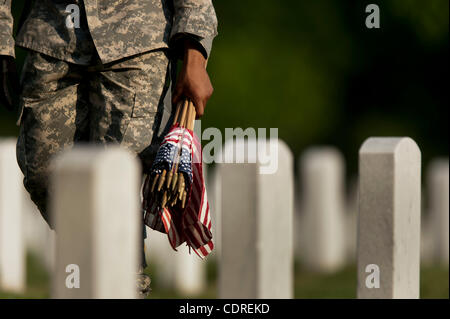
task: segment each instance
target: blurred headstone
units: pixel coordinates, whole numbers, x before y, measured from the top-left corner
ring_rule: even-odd
[[[56,231],[56,257],[55,272],[52,278],[52,298],[133,298],[137,297],[136,275],[139,265],[139,240],[141,231],[139,201],[139,165],[135,158],[122,149],[111,147],[107,149],[91,147],[80,147],[64,153],[53,162],[54,172],[52,179],[51,205]]]
[[[154,230],[146,226],[147,232],[147,237],[145,240],[145,248],[146,260],[150,267],[149,270],[153,283],[157,282],[159,287],[169,290],[174,289],[175,275],[174,277],[175,269],[175,253],[170,246],[167,235]],[[152,267],[153,264],[156,268],[156,274]]]
[[[206,187],[207,187],[209,204],[210,204],[210,210],[212,222],[212,232],[213,236],[214,248],[213,252],[211,253],[211,257],[215,258],[216,260],[220,260],[221,248],[221,192],[222,194],[221,187],[222,187],[221,180],[221,175],[219,174],[217,166],[215,168],[209,169],[208,180]]]
[[[206,287],[206,261],[199,258],[192,249],[190,253],[188,247],[184,244],[177,248],[175,252],[171,247],[166,234],[147,228],[146,251],[147,261],[157,266],[155,282],[156,280],[159,285],[165,289],[174,291],[179,295],[189,297],[194,297],[204,292]],[[150,267],[150,275],[152,275],[152,270]]]
[[[302,228],[304,216],[301,206],[301,201],[300,196],[294,196],[294,216],[293,227],[294,231],[293,235],[294,245],[294,254],[296,261],[301,260],[304,256],[303,251],[304,253],[304,247],[307,242],[306,237],[304,233]],[[294,188],[295,194],[300,194],[299,188],[297,183]]]
[[[236,158],[240,158],[240,163],[230,162],[219,164],[218,168],[222,184],[221,253],[219,271],[219,298],[292,298],[293,294],[293,167],[292,153],[286,144],[279,139],[261,140],[250,139],[246,141],[239,139],[234,144],[232,139],[226,142],[223,152],[226,158],[234,157],[228,155],[233,153],[236,145]]]
[[[358,182],[356,177],[353,181],[351,179],[349,193],[347,197],[346,205],[345,218],[345,236],[346,258],[347,264],[355,265],[356,261],[357,239],[357,231],[358,225],[357,221],[358,211]]]
[[[427,184],[429,229],[429,233],[431,244],[432,256],[432,260],[438,263],[448,265],[449,257],[449,163],[448,159],[437,159],[430,164],[427,173]]]
[[[24,291],[26,282],[25,245],[22,211],[22,175],[16,160],[16,139],[1,139],[0,142],[0,289],[6,291],[20,293]]]
[[[345,263],[346,252],[345,233],[346,215],[344,215],[345,192],[344,171],[344,159],[340,152],[332,147],[314,147],[304,152],[300,159],[302,199],[302,221],[299,229],[302,234],[301,243],[299,243],[301,260],[309,270],[317,272],[331,273],[340,269]]]
[[[430,222],[430,214],[429,210],[427,206],[428,202],[426,185],[423,185],[421,192],[421,212],[422,210],[421,219],[421,250],[420,254],[421,262],[421,266],[425,265],[430,267],[435,262],[434,258],[433,239],[435,237],[432,231],[432,226]]]
[[[41,215],[36,205],[31,201],[30,196],[23,186],[22,189],[22,206],[25,234],[26,250],[37,258],[39,263],[50,273],[52,273],[54,268],[54,256],[55,234],[53,230],[51,230]]]
[[[412,299],[419,298],[420,243],[421,181],[421,153],[416,143],[411,138],[369,138],[362,146],[359,153],[359,204],[358,241],[358,285],[357,294],[358,298],[376,298],[389,299],[393,298]]]
[[[189,251],[189,247],[184,244],[182,246],[178,247],[175,256],[175,289],[178,294],[189,296],[195,296],[205,291],[206,286],[206,261],[197,256],[193,250]]]

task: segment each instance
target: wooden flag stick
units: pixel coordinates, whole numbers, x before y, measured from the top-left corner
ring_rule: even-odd
[[[186,199],[187,195],[186,191],[184,189],[182,196],[182,203],[181,205],[184,210],[185,207]]]
[[[159,179],[158,187],[157,190],[160,191],[164,182],[164,179],[165,181],[167,171],[165,170],[164,169]]]
[[[180,125],[181,127],[185,127],[186,116],[187,114],[188,106],[187,108],[188,102],[188,100],[185,100],[183,104],[183,107],[180,121]]]
[[[161,202],[161,206],[163,209],[166,205],[167,201],[167,191],[166,189],[163,193],[163,194]]]
[[[180,127],[186,127],[186,124],[188,120],[189,112],[188,113],[189,108],[189,104],[187,99],[185,99],[183,105],[181,115],[180,124],[179,122]],[[170,180],[172,183],[171,188],[174,189],[177,182],[181,173],[178,172],[180,154],[177,154],[176,153],[174,168],[174,173]],[[181,148],[180,146],[180,153],[181,153],[182,146]],[[168,182],[168,188],[170,184]]]
[[[156,174],[153,179],[151,190],[152,194],[153,193],[157,184],[157,182],[159,178],[159,174]]]
[[[179,101],[176,107],[176,110],[174,118],[174,122],[173,122],[174,124],[179,122],[180,119],[179,118],[180,112],[182,105],[184,102],[185,101]]]
[[[175,191],[175,187],[176,187],[179,174],[177,171],[178,165],[178,163],[176,163],[176,172],[175,172],[172,180],[171,191]]]
[[[166,188],[169,189],[170,189],[171,182],[173,178],[174,173],[173,170],[174,172],[174,167],[171,167],[173,168],[169,171],[168,176],[166,180]],[[173,164],[172,166],[174,166]]]
[[[192,110],[191,112],[192,107],[192,103],[189,99],[187,110],[187,119],[185,127],[188,129],[190,129],[192,117]]]
[[[194,127],[195,119],[196,114],[195,107],[192,101],[190,101],[189,104],[189,121],[187,125],[187,128],[192,131],[193,131]]]

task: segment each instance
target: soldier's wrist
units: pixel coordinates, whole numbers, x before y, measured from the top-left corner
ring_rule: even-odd
[[[195,54],[199,54],[203,56],[204,59],[206,59],[206,53],[202,45],[195,39],[192,36],[186,35],[183,40],[183,51],[185,58],[187,53],[193,54],[191,53],[196,50]]]
[[[204,68],[206,60],[201,51],[193,47],[186,47],[184,51],[184,57],[183,61],[186,66],[197,66],[202,67]]]

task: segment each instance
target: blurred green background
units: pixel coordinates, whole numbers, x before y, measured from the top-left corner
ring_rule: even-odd
[[[208,67],[215,89],[202,122],[202,128],[217,127],[224,131],[225,127],[279,128],[279,136],[290,146],[296,157],[308,146],[319,144],[332,144],[342,150],[347,160],[347,169],[349,176],[357,172],[357,153],[360,145],[368,136],[411,136],[422,149],[424,167],[435,156],[448,156],[448,98],[449,0],[387,0],[383,1],[339,0],[284,0],[246,1],[228,0],[214,2],[219,21],[219,35],[216,39]],[[350,267],[337,274],[326,276],[300,271],[302,266],[297,266],[295,296],[299,298],[314,297],[327,297],[352,298],[355,294],[356,281],[355,268]],[[421,275],[421,293],[423,298],[448,298],[448,268],[425,267]],[[27,297],[48,297],[48,277],[30,256]],[[0,136],[17,135],[18,129],[15,125],[15,114],[10,114],[0,107]],[[381,29],[367,29],[365,7],[371,3],[379,4],[381,12]],[[180,297],[171,292],[165,292],[158,288],[157,271],[153,266],[154,290],[153,297]],[[215,267],[210,263],[208,292],[203,297],[215,297]],[[16,17],[24,4],[24,0],[14,0],[13,10]],[[17,58],[20,68],[25,52],[17,49]],[[14,297],[14,295],[0,293],[0,297]]]

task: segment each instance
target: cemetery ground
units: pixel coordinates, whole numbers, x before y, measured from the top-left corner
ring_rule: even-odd
[[[356,298],[356,266],[348,266],[336,273],[326,275],[316,273],[306,270],[297,262],[295,265],[295,274],[294,297],[300,299],[352,299]],[[19,295],[0,291],[0,298],[28,298],[32,299],[49,298],[50,294],[50,278],[44,267],[40,265],[38,259],[34,256],[28,253],[27,258],[27,288],[25,293]],[[421,299],[449,299],[449,271],[448,267],[442,266],[427,266],[423,265],[421,268]],[[165,289],[158,283],[158,270],[155,264],[150,264],[147,270],[152,279],[152,292],[148,298],[154,299],[167,298],[186,298],[186,297]],[[209,260],[207,270],[207,280],[208,284],[203,294],[195,296],[191,298],[210,299],[217,297],[217,278],[216,263]]]

